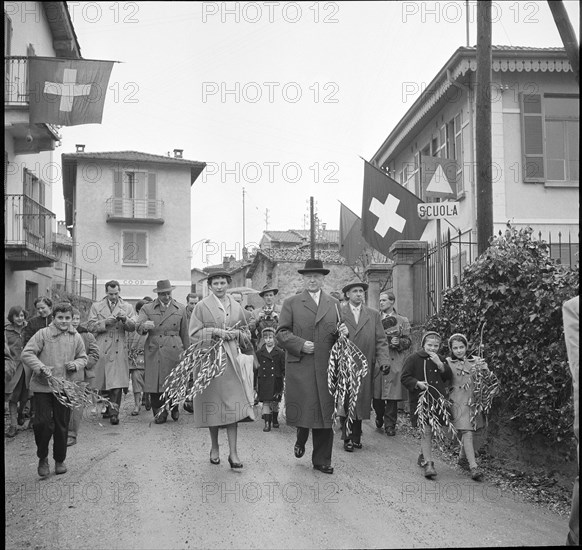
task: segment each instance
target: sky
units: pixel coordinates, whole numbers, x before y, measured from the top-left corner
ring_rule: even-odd
[[[243,237],[248,249],[257,246],[265,230],[309,229],[309,198],[314,197],[318,219],[329,229],[339,229],[340,201],[360,216],[363,184],[363,158],[370,158],[427,85],[458,47],[467,45],[465,2],[67,2],[84,59],[117,60],[111,75],[102,123],[62,128],[63,142],[56,154],[75,153],[75,144],[85,144],[85,152],[132,150],[161,155],[183,148],[185,159],[207,162],[207,168],[192,186],[191,265],[199,268],[220,263],[226,254],[241,258]],[[493,45],[561,47],[562,42],[546,2],[492,2]],[[469,45],[476,45],[476,2],[469,2]],[[579,3],[566,1],[566,7],[576,32],[579,28]],[[64,205],[58,191],[52,200],[57,219],[64,219]]]

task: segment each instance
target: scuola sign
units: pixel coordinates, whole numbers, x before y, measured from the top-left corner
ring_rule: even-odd
[[[425,203],[417,205],[417,211],[420,219],[435,219],[457,217],[460,215],[460,202],[444,202],[442,203]]]

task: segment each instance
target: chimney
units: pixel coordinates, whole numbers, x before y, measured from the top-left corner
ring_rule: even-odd
[[[228,256],[224,256],[223,261],[223,267],[225,270],[229,269],[230,265],[230,257]]]
[[[183,158],[183,149],[175,149],[173,150],[174,154],[174,158],[180,159]]]
[[[85,149],[85,144],[76,144],[76,152],[79,153],[83,153]]]

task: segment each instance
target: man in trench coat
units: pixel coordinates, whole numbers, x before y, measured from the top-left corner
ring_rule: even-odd
[[[338,328],[338,315],[339,302],[323,291],[324,276],[329,273],[320,260],[308,259],[303,269],[297,271],[303,275],[305,290],[285,300],[279,319],[277,338],[280,347],[286,350],[286,381],[285,396],[287,425],[297,426],[297,440],[293,450],[297,459],[303,456],[310,429],[312,430],[313,445],[312,462],[315,469],[327,474],[333,474],[331,463],[333,443],[332,416],[334,409],[334,402],[328,388],[327,377],[330,351],[335,341]],[[347,334],[347,329],[344,324],[338,329]]]
[[[94,334],[100,353],[100,357],[94,368],[95,375],[93,387],[101,391],[106,389],[109,393],[109,399],[113,403],[118,407],[113,409],[109,407],[102,417],[110,419],[110,423],[116,426],[119,422],[119,408],[121,404],[122,390],[129,387],[129,369],[126,340],[126,332],[134,332],[136,323],[132,320],[133,307],[119,297],[120,289],[119,281],[111,280],[105,284],[106,295],[101,301],[94,303],[91,307],[87,324],[88,331]]]
[[[366,376],[362,379],[356,404],[356,415],[351,426],[351,433],[346,435],[346,425],[347,409],[340,413],[340,418],[345,451],[352,452],[354,448],[361,449],[362,420],[370,418],[370,410],[372,401],[373,379],[374,366],[377,361],[379,365],[385,366],[389,364],[389,353],[388,342],[382,324],[379,312],[364,305],[365,293],[369,285],[360,281],[356,281],[345,286],[342,290],[347,299],[341,306],[340,314],[349,332],[349,339],[354,343],[367,359],[368,365]]]
[[[398,314],[394,308],[396,298],[392,292],[381,292],[379,299],[381,319],[383,324],[389,347],[389,360],[384,368],[377,362],[374,372],[373,395],[373,405],[376,415],[376,426],[379,430],[383,425],[387,436],[395,436],[399,401],[407,401],[408,393],[402,384],[400,378],[404,363],[409,353],[411,345],[409,320],[405,317]]]
[[[180,353],[189,347],[188,318],[186,307],[172,298],[171,294],[175,287],[171,285],[169,280],[159,280],[153,292],[157,293],[157,299],[150,303],[143,305],[139,313],[136,325],[137,333],[148,335],[144,346],[145,376],[145,383],[144,392],[149,393],[151,398],[152,410],[155,417],[163,404],[161,396],[164,390],[165,379],[180,360]],[[166,410],[154,421],[159,424],[166,422],[168,414]],[[177,421],[179,417],[179,408],[174,407],[171,412],[172,420]]]

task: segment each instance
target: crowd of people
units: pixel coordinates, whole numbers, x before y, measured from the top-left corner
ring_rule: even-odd
[[[479,427],[469,420],[470,371],[477,366],[466,355],[469,343],[463,335],[454,335],[448,343],[453,355],[446,359],[438,354],[442,338],[437,333],[425,333],[419,351],[411,355],[410,322],[396,311],[394,293],[382,292],[379,297],[380,312],[365,305],[367,284],[357,280],[345,286],[338,298],[323,291],[324,279],[329,272],[319,260],[308,260],[300,271],[305,288],[279,306],[276,302],[279,289],[268,284],[258,293],[265,303],[259,308],[242,308],[242,293],[227,293],[231,278],[227,271],[214,272],[206,279],[210,293],[205,299],[189,293],[184,306],[172,297],[173,287],[169,280],[160,280],[153,291],[158,298],[145,297],[135,304],[135,309],[121,297],[120,283],[114,280],[105,283],[105,297],[91,306],[86,324],[81,324],[81,312],[66,303],[54,306],[47,297],[35,301],[36,316],[29,321],[22,306],[10,308],[4,336],[15,370],[5,388],[11,421],[6,436],[14,437],[27,416],[31,417],[38,451],[40,476],[48,475],[48,442],[52,436],[56,473],[63,473],[67,447],[76,444],[84,408],[68,408],[56,399],[44,374],[85,382],[108,401],[100,414],[113,425],[118,425],[123,393],[131,386],[134,398],[133,416],[139,415],[143,406],[153,412],[155,424],[164,424],[169,417],[178,422],[180,412],[177,402],[166,407],[162,396],[166,379],[191,344],[207,347],[222,338],[226,361],[225,370],[190,402],[184,402],[184,410],[194,415],[194,426],[209,428],[211,444],[210,463],[220,464],[219,428],[226,427],[229,449],[228,461],[232,468],[243,468],[237,449],[237,423],[254,418],[255,405],[260,404],[265,433],[279,427],[280,404],[284,394],[286,424],[297,428],[294,456],[302,458],[311,431],[313,439],[312,466],[323,473],[333,474],[332,457],[334,433],[331,413],[338,411],[344,451],[362,450],[362,422],[375,413],[375,425],[389,436],[395,436],[399,402],[408,399],[412,426],[417,426],[416,407],[419,393],[430,387],[432,392],[448,393],[444,383],[451,382],[451,400],[459,405],[453,421],[463,435],[459,463],[470,470],[472,479],[482,479],[472,444],[472,433]],[[348,403],[336,403],[328,388],[328,365],[331,349],[340,334],[351,340],[364,355],[369,366],[359,388],[355,410],[348,427]],[[431,455],[431,429],[425,425],[418,463],[430,479],[436,475]],[[239,354],[252,356],[254,367],[253,399],[245,385]]]
[[[86,324],[81,324],[81,313],[69,304],[53,305],[47,297],[35,301],[36,316],[28,322],[26,311],[18,305],[9,309],[4,338],[15,370],[6,385],[5,395],[11,420],[6,436],[13,438],[27,417],[31,417],[38,448],[39,473],[47,471],[48,438],[54,437],[54,457],[62,473],[66,447],[76,444],[83,410],[66,408],[53,397],[44,373],[86,383],[107,398],[108,405],[101,414],[117,426],[122,397],[131,384],[134,396],[133,416],[140,414],[142,406],[153,411],[155,424],[164,424],[169,417],[178,422],[180,412],[177,402],[166,408],[162,396],[166,379],[191,344],[207,347],[222,338],[227,368],[190,402],[184,403],[184,409],[194,415],[195,427],[209,427],[211,443],[210,462],[219,464],[219,428],[225,426],[229,445],[229,464],[234,468],[243,468],[237,449],[237,422],[253,419],[254,407],[260,402],[265,433],[279,427],[280,404],[284,394],[286,424],[297,428],[294,456],[302,458],[311,429],[313,440],[312,467],[325,473],[332,473],[333,412],[338,410],[344,451],[362,450],[362,421],[375,415],[375,426],[389,437],[395,435],[399,403],[406,403],[412,427],[418,424],[417,406],[420,394],[428,390],[434,397],[447,396],[451,405],[452,422],[461,440],[459,462],[476,481],[484,477],[476,462],[472,434],[483,425],[483,416],[470,414],[471,372],[488,366],[469,355],[469,343],[465,335],[453,334],[448,341],[449,357],[442,356],[442,335],[429,331],[422,336],[420,349],[412,354],[410,322],[395,310],[396,296],[391,292],[381,292],[378,311],[365,305],[367,284],[357,280],[343,287],[339,300],[322,289],[328,271],[319,260],[308,260],[299,273],[303,276],[304,290],[285,300],[281,307],[276,301],[279,289],[266,285],[259,294],[265,305],[253,310],[243,308],[241,293],[228,293],[231,276],[226,270],[212,273],[207,280],[210,293],[205,299],[190,293],[184,306],[171,296],[175,287],[167,280],[160,280],[153,291],[158,298],[145,297],[133,307],[121,297],[120,284],[114,280],[105,283],[105,297],[91,306]],[[355,410],[347,427],[347,403],[336,403],[328,388],[328,365],[331,349],[340,334],[351,340],[364,355],[369,366],[359,388]],[[423,424],[418,462],[427,478],[435,478],[430,424]],[[251,355],[254,363],[254,399],[248,397],[239,354]]]
[[[209,295],[205,298],[189,293],[184,306],[172,297],[173,287],[169,280],[159,280],[155,289],[156,299],[146,296],[133,307],[121,298],[119,281],[106,282],[104,299],[92,304],[86,324],[81,323],[81,312],[69,303],[54,304],[45,296],[34,301],[36,316],[29,320],[22,306],[10,307],[5,328],[5,401],[11,421],[5,436],[12,439],[28,417],[34,431],[40,477],[49,475],[49,443],[52,438],[56,474],[66,473],[67,448],[77,443],[84,408],[64,406],[49,379],[62,379],[86,383],[108,403],[100,413],[118,426],[122,396],[132,384],[135,405],[130,415],[139,416],[142,406],[153,412],[155,424],[164,424],[169,416],[179,421],[179,403],[164,401],[163,394],[167,379],[192,343],[203,351],[221,343],[221,366],[191,401],[185,400],[182,408],[194,416],[194,427],[208,427],[211,441],[210,464],[220,465],[219,429],[226,429],[229,450],[228,461],[232,469],[244,468],[237,449],[237,423],[255,419],[255,408],[260,404],[265,433],[279,427],[280,403],[284,397],[286,424],[297,428],[293,456],[303,458],[311,430],[313,469],[331,475],[335,415],[339,417],[344,452],[364,449],[362,422],[375,414],[375,426],[389,437],[395,436],[399,404],[409,414],[411,426],[420,428],[420,452],[417,462],[426,478],[433,479],[437,474],[432,457],[434,429],[451,422],[460,442],[458,463],[477,482],[484,478],[477,462],[472,436],[484,423],[483,414],[477,414],[471,400],[475,370],[489,371],[482,358],[470,355],[468,337],[457,332],[448,338],[448,357],[443,356],[443,335],[433,331],[423,333],[419,349],[413,352],[409,320],[395,310],[396,295],[384,291],[379,294],[379,311],[365,305],[367,284],[358,280],[331,294],[323,290],[325,277],[329,272],[318,259],[309,259],[300,273],[305,287],[279,305],[276,301],[279,289],[267,284],[258,295],[265,301],[261,308],[243,307],[242,293],[227,293],[232,276],[226,271],[212,272],[207,279]],[[352,342],[368,366],[359,383],[354,407],[339,401],[329,390],[328,372],[333,345],[342,337]],[[566,342],[576,389],[578,384],[578,297],[564,304]],[[577,539],[578,491],[575,487],[569,542]],[[578,438],[578,403],[576,399],[575,433]],[[192,373],[188,389],[198,382]],[[244,370],[251,363],[254,377]],[[101,399],[96,396],[93,413]],[[448,413],[441,406],[446,401]]]

